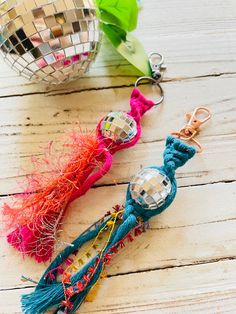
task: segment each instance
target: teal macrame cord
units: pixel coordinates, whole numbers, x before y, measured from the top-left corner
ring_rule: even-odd
[[[175,178],[175,173],[176,169],[184,165],[190,159],[194,156],[196,152],[195,148],[172,136],[169,136],[166,141],[166,147],[163,156],[164,161],[163,166],[159,167],[152,166],[148,168],[156,169],[167,176],[171,183],[171,190],[166,199],[163,205],[153,210],[147,210],[133,200],[129,188],[127,192],[124,212],[121,224],[114,230],[110,239],[102,255],[102,259],[100,259],[97,265],[96,270],[90,280],[85,289],[73,295],[70,300],[74,306],[68,311],[61,303],[64,297],[64,291],[62,283],[56,281],[57,270],[54,271],[55,279],[49,279],[46,274],[55,269],[76,250],[80,248],[87,242],[95,238],[106,223],[105,222],[94,230],[88,232],[78,237],[71,245],[66,248],[58,255],[45,272],[33,293],[22,296],[22,309],[25,314],[40,314],[45,313],[49,308],[57,307],[56,313],[60,310],[66,313],[75,313],[82,303],[91,289],[100,277],[103,267],[103,260],[116,244],[124,238],[137,224],[137,220],[141,218],[144,222],[148,221],[151,217],[155,216],[163,212],[173,201],[176,195],[177,190],[177,186]],[[83,277],[94,264],[98,257],[98,255],[93,258],[80,270],[72,276],[70,286],[74,286],[79,281],[83,281]]]

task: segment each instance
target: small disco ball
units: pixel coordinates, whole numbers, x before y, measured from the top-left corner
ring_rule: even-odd
[[[133,199],[139,204],[146,209],[153,210],[157,209],[159,207],[164,204],[165,200],[171,191],[171,183],[168,177],[157,169],[151,168],[147,168],[140,171],[133,179],[130,184],[130,192]]]
[[[0,0],[0,53],[8,64],[22,76],[33,81],[42,81],[48,83],[56,84],[72,80],[79,77],[83,76],[96,56],[101,42],[101,34],[99,21],[93,0]]]
[[[101,124],[101,132],[104,137],[112,139],[114,142],[119,143],[125,143],[130,141],[131,140],[136,136],[137,132],[137,126],[136,122],[132,117],[125,113],[121,112],[111,112],[104,118]]]

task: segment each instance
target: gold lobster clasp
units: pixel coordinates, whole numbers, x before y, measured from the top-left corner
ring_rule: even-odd
[[[195,137],[199,132],[200,126],[208,121],[211,117],[211,113],[208,108],[202,107],[198,107],[192,112],[194,113],[188,113],[187,112],[186,117],[188,121],[186,125],[178,132],[174,132],[171,134],[183,140],[188,141],[192,141],[198,148],[198,152],[202,152],[202,147],[200,143],[195,139]]]

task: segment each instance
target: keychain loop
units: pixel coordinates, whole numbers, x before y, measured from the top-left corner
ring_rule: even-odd
[[[156,103],[155,101],[155,106],[156,106],[163,102],[164,98],[164,92],[161,86],[158,81],[151,77],[145,76],[138,78],[135,83],[135,88],[137,88],[143,80],[144,81],[148,81],[152,83],[152,85],[156,85],[159,88],[160,92],[160,97]]]
[[[155,106],[156,106],[163,102],[164,98],[164,92],[160,84],[161,81],[163,76],[162,71],[166,69],[166,68],[163,63],[164,63],[164,57],[159,53],[154,52],[149,55],[149,65],[151,69],[152,77],[147,76],[143,76],[137,79],[137,80],[135,83],[135,88],[137,88],[139,84],[143,81],[149,81],[152,85],[156,85],[158,88],[160,92],[160,97],[156,103],[155,101]],[[158,63],[154,60],[157,55],[158,59]]]
[[[154,52],[149,55],[149,64],[151,68],[152,72],[152,76],[156,81],[160,82],[162,79],[163,75],[163,71],[166,70],[166,66],[164,64],[164,57],[159,53]],[[160,59],[158,63],[156,60],[156,58],[157,56],[159,60]]]

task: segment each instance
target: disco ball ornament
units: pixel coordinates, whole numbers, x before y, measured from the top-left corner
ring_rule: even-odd
[[[163,205],[167,197],[171,191],[171,183],[168,177],[157,169],[153,168],[147,168],[140,171],[133,179],[130,184],[130,192],[133,199],[145,209],[154,210]]]
[[[125,143],[130,141],[136,136],[137,132],[137,126],[136,122],[132,117],[125,113],[121,112],[111,112],[104,118],[101,124],[101,132],[104,137],[112,139],[115,143]]]
[[[83,76],[96,56],[100,45],[101,39],[100,23],[97,14],[93,0],[0,0],[0,52],[8,64],[21,75],[33,81],[41,81],[54,84],[65,82]]]

